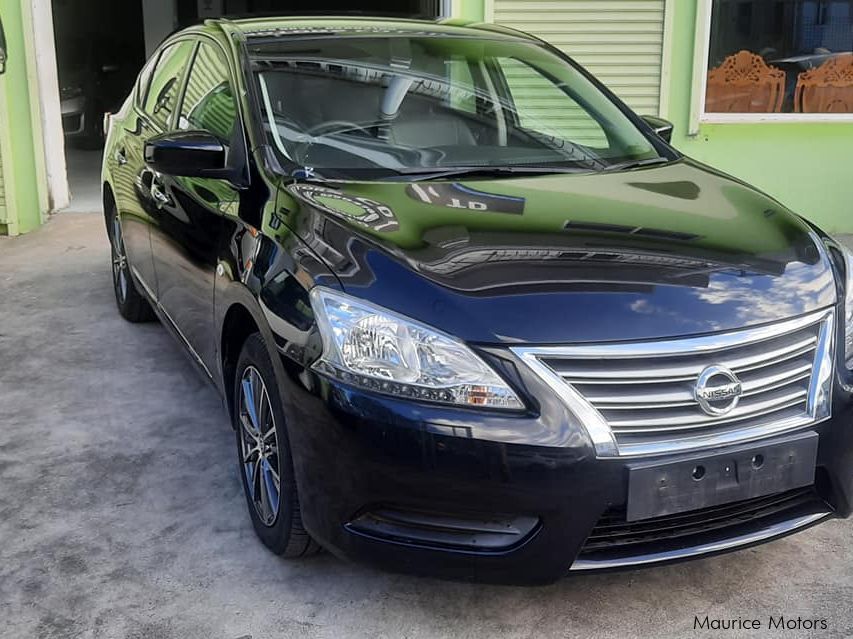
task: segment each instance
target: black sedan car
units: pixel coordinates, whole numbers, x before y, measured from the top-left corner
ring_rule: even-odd
[[[252,523],[263,543],[276,553],[296,558],[324,547],[338,555],[401,571],[486,581],[543,584],[575,571],[657,564],[750,546],[850,513],[853,491],[853,413],[851,407],[853,336],[849,254],[818,229],[754,188],[681,155],[667,143],[672,127],[657,118],[637,116],[574,62],[538,39],[495,25],[317,18],[209,22],[169,37],[146,65],[123,108],[109,119],[103,170],[103,194],[118,309],[131,322],[159,317],[226,400],[236,435],[236,452]]]

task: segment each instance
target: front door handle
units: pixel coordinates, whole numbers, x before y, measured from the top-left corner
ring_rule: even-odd
[[[171,205],[172,201],[170,197],[156,179],[153,179],[151,184],[150,191],[151,196],[154,201],[157,208],[162,208]]]
[[[124,166],[128,162],[125,150],[123,148],[117,150],[114,155],[115,160],[119,166]]]

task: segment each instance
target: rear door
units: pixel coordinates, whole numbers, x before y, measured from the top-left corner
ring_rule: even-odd
[[[221,239],[227,226],[226,216],[236,217],[239,192],[226,180],[203,178],[191,178],[159,174],[154,177],[153,187],[158,195],[156,222],[152,227],[151,239],[161,305],[202,364],[210,371],[215,370],[216,344],[213,325],[214,281]],[[202,38],[199,43],[192,62],[177,116],[172,126],[173,130],[203,131],[212,134],[228,148],[232,144],[234,135],[241,135],[242,127],[237,126],[238,112],[230,69],[225,53],[215,41]]]
[[[142,207],[137,181],[140,171],[144,168],[141,139],[147,125],[142,108],[151,78],[159,57],[158,51],[144,67],[138,78],[133,105],[128,109],[126,117],[122,121],[114,120],[120,128],[115,144],[109,147],[110,153],[105,159],[113,179],[114,192],[122,229],[122,235],[128,260],[135,277],[147,290],[150,296],[155,296],[156,285],[150,248],[149,227],[151,220]]]
[[[167,46],[149,62],[140,75],[135,104],[123,124],[124,131],[108,161],[111,165],[122,226],[122,230],[129,261],[136,278],[153,298],[157,299],[158,289],[151,252],[150,227],[157,222],[157,209],[152,200],[151,190],[153,173],[146,168],[144,160],[144,144],[147,139],[165,130],[176,107],[182,71],[188,62],[194,46],[191,41],[179,41]]]

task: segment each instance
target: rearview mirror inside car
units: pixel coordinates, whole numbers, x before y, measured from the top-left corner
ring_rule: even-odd
[[[652,129],[658,136],[668,143],[671,143],[674,126],[672,123],[660,117],[646,115],[641,117]]]
[[[145,162],[148,167],[157,172],[168,175],[186,177],[204,177],[218,179],[229,179],[231,171],[227,168],[227,152],[225,147],[214,135],[201,131],[183,131],[170,133],[152,138],[145,143]]]

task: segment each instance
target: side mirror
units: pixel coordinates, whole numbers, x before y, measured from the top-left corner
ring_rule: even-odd
[[[671,143],[672,136],[674,127],[672,123],[662,118],[647,115],[641,117],[652,129],[658,136],[668,143]]]
[[[154,137],[146,142],[144,150],[145,163],[153,170],[167,175],[185,177],[202,177],[216,179],[231,179],[233,172],[227,165],[228,153],[225,147],[215,136],[203,131],[180,131]]]
[[[2,20],[0,17],[0,74],[5,73],[6,67],[7,55],[7,51],[5,35],[3,28]]]

